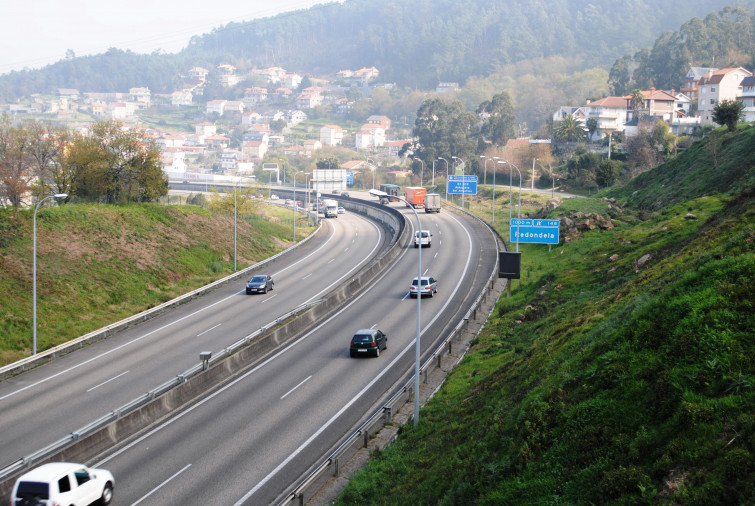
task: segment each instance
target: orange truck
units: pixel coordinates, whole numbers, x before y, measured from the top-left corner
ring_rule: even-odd
[[[412,207],[417,208],[423,208],[425,204],[425,197],[427,193],[426,189],[422,187],[405,187],[405,199]]]

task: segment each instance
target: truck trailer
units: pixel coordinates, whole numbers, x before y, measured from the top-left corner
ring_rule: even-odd
[[[337,218],[338,205],[337,201],[330,199],[323,199],[324,213],[324,218]]]
[[[380,204],[387,204],[391,202],[395,202],[399,201],[398,197],[400,190],[400,186],[393,184],[386,184],[388,183],[379,185],[379,190],[386,193],[388,195],[380,197]]]
[[[405,187],[405,199],[412,207],[417,208],[423,208],[425,205],[425,197],[427,193],[426,189],[422,187]]]
[[[439,213],[441,209],[441,198],[440,194],[434,193],[430,193],[425,196],[425,212],[428,213],[435,212]]]

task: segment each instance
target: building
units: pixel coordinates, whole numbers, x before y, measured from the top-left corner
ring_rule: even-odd
[[[742,94],[741,84],[745,77],[750,77],[752,73],[741,67],[737,68],[727,68],[718,70],[707,74],[701,78],[698,84],[698,110],[703,125],[715,124],[712,118],[713,110],[716,104],[724,100],[735,100]]]
[[[707,74],[718,70],[717,68],[699,67],[690,67],[687,73],[684,77],[682,87],[680,91],[692,100],[696,100],[698,97],[698,84],[701,78]]]
[[[755,122],[755,76],[746,76],[740,84],[741,89],[741,93],[737,100],[744,103],[743,113],[745,122]]]
[[[326,125],[320,128],[320,141],[323,146],[333,146],[341,144],[343,140],[343,132],[342,128],[336,125]]]

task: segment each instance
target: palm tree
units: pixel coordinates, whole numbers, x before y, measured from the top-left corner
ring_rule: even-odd
[[[570,114],[564,117],[558,124],[555,129],[554,133],[557,140],[568,142],[569,141],[579,141],[585,139],[585,129],[581,122],[572,115]]]
[[[638,118],[639,114],[639,110],[644,108],[644,103],[645,99],[644,95],[640,89],[634,89],[630,95],[630,104],[633,112],[633,116]]]

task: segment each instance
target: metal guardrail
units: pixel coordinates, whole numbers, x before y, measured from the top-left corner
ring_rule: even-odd
[[[184,384],[190,379],[209,369],[210,365],[220,362],[248,345],[260,342],[276,328],[284,328],[308,310],[320,305],[325,306],[332,305],[329,297],[340,290],[336,289],[324,298],[306,303],[284,314],[252,333],[223,349],[216,355],[182,373],[135,399],[53,443],[0,469],[0,488],[8,486],[11,476],[44,459],[50,459],[56,454],[68,451],[78,442],[90,437],[146,406],[154,400]],[[388,210],[377,204],[352,202],[348,203],[353,211],[366,215],[382,223],[395,236],[390,249],[395,249],[402,237],[408,242],[408,233],[400,214],[393,210]],[[263,265],[306,242],[313,234],[291,248],[255,265],[164,304],[167,307],[187,298],[199,295],[221,283],[229,281]],[[370,276],[376,265],[398,255],[395,251],[393,255],[383,254],[362,269],[362,276]],[[161,310],[161,305],[113,325],[120,325],[127,321],[137,320],[142,321],[149,317],[145,315],[152,311]],[[358,276],[344,282],[343,286],[350,286]],[[82,346],[81,338],[71,348],[75,349]],[[106,337],[100,328],[101,338]]]
[[[392,423],[392,415],[402,405],[413,398],[414,375],[413,370],[408,380],[404,383],[399,385],[394,394],[368,417],[355,431],[348,435],[340,445],[328,455],[287,494],[283,500],[278,503],[279,506],[298,501],[298,504],[303,506],[306,492],[320,486],[320,483],[331,476],[325,472],[333,467],[333,476],[339,476],[339,463],[345,461],[358,449],[354,446],[358,444],[365,448],[368,446],[369,436],[379,431],[386,424]],[[436,365],[440,368],[440,360],[447,347],[450,355],[452,351],[452,342],[468,328],[470,318],[476,319],[476,312],[485,301],[488,294],[492,289],[498,274],[498,253],[502,247],[505,251],[505,243],[493,228],[479,218],[458,207],[447,204],[445,205],[466,214],[478,221],[491,233],[496,243],[496,259],[493,270],[486,283],[486,288],[475,300],[456,325],[436,347],[420,367],[419,374],[424,377],[423,383],[427,383],[429,371]]]
[[[315,234],[314,232],[289,248],[255,264],[216,281],[139,313],[86,334],[85,335],[0,368],[0,380],[13,375],[22,373],[46,362],[80,348],[87,344],[99,341],[117,332],[143,322],[169,309],[185,303],[222,285],[235,280],[278,260],[282,256],[298,248],[309,241]]]
[[[314,301],[307,302],[276,318],[264,326],[221,350],[205,362],[198,364],[118,408],[82,427],[74,431],[70,435],[55,442],[31,454],[24,457],[0,470],[0,481],[4,480],[20,470],[28,467],[56,453],[76,441],[99,430],[107,425],[146,404],[161,395],[180,385],[203,371],[212,364],[223,360],[239,349],[249,344],[257,337],[262,335],[279,324],[304,312],[321,303],[325,299],[319,299]]]

